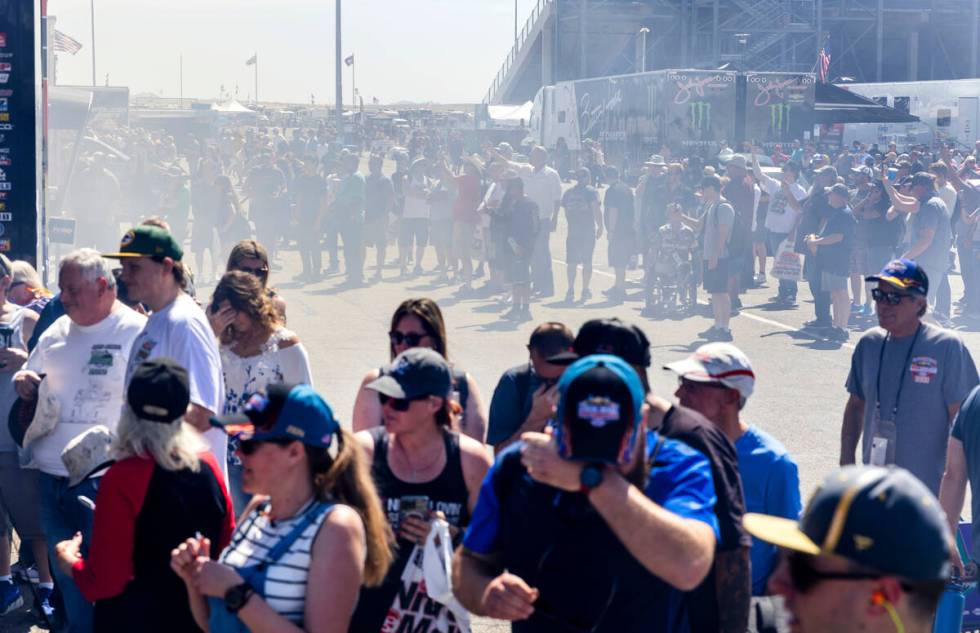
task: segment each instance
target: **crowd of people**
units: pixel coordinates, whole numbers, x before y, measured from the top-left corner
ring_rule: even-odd
[[[0,410],[10,411],[10,425],[0,425],[0,618],[24,605],[23,578],[34,588],[36,611],[59,630],[87,631],[469,631],[475,615],[510,621],[515,632],[646,630],[737,633],[778,629],[774,616],[785,605],[795,631],[929,631],[947,582],[970,566],[954,544],[967,484],[980,487],[980,379],[970,352],[951,329],[950,253],[955,245],[965,287],[961,316],[980,316],[980,276],[972,239],[980,203],[975,156],[944,149],[936,157],[854,145],[833,159],[799,143],[790,154],[724,150],[710,162],[660,149],[638,171],[605,164],[597,143],[583,166],[558,165],[541,146],[528,149],[527,161],[505,143],[470,154],[433,140],[393,154],[395,172],[384,175],[385,155],[371,153],[363,176],[360,151],[323,142],[315,131],[248,130],[179,152],[161,138],[152,140],[174,183],[172,208],[142,207],[120,241],[72,251],[58,261],[58,295],[47,292],[30,263],[0,258]],[[342,270],[350,287],[384,278],[392,242],[400,280],[433,271],[463,294],[505,295],[512,319],[531,320],[531,302],[556,293],[550,236],[564,231],[569,305],[591,300],[595,246],[605,233],[614,281],[604,292],[610,302],[642,301],[645,317],[697,309],[700,286],[708,296],[714,323],[688,358],[662,367],[678,377],[674,400],[649,386],[654,360],[644,326],[611,318],[591,319],[574,332],[562,322],[541,322],[495,386],[481,385],[449,354],[449,328],[436,300],[412,297],[394,307],[387,337],[390,363],[366,371],[357,391],[349,432],[314,386],[311,362],[299,334],[286,327],[287,303],[272,283],[279,251],[296,246],[307,282]],[[799,281],[808,281],[816,303],[811,328],[843,341],[856,314],[878,319],[854,347],[841,426],[840,466],[803,506],[796,456],[743,413],[758,380],[750,358],[734,344],[730,324],[741,293],[773,276],[779,281],[773,308],[793,309]],[[631,295],[630,271],[641,271],[643,292]],[[980,527],[966,553],[980,558]],[[431,244],[437,269],[425,271]],[[22,545],[12,566],[14,532]],[[569,187],[551,162],[576,181]]]

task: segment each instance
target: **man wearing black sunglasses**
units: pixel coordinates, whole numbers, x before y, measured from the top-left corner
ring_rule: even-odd
[[[929,279],[922,267],[913,260],[893,260],[877,275],[867,277],[866,281],[878,282],[872,292],[880,327],[867,331],[856,345],[846,386],[849,396],[842,422],[840,464],[854,464],[858,441],[863,438],[861,456],[863,463],[879,465],[895,464],[909,470],[937,495],[944,467],[949,428],[963,400],[980,380],[973,359],[961,339],[954,333],[923,321],[927,308]]]
[[[770,591],[783,596],[793,632],[799,633],[844,633],[860,631],[874,633],[925,633],[932,630],[934,614],[950,573],[952,536],[937,499],[914,475],[897,467],[849,466],[829,475],[811,499],[799,522],[784,518],[750,513],[745,516],[745,526],[753,536],[782,548],[782,559],[769,582]]]

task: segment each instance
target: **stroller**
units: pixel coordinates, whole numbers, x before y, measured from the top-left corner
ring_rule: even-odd
[[[690,291],[696,262],[695,253],[697,245],[697,236],[691,228],[684,226],[675,227],[670,224],[665,224],[658,230],[651,266],[650,277],[653,281],[651,310],[655,315],[664,316],[689,311],[695,306]]]

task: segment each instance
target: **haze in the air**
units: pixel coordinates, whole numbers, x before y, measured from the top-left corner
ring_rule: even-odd
[[[259,60],[259,95],[262,100],[309,103],[312,93],[320,105],[334,102],[334,0],[122,0],[95,0],[97,82],[129,86],[133,95],[146,91],[175,97],[178,92],[178,56],[183,53],[183,89],[185,97],[216,98],[220,87],[244,100],[254,92],[254,70],[243,63],[257,51]],[[367,104],[375,97],[386,103],[402,100],[452,103],[480,101],[508,51],[513,39],[514,2],[510,0],[346,0],[343,5],[344,55],[355,55],[356,86]],[[62,84],[91,84],[90,3],[77,0],[49,0],[48,13],[57,17],[57,28],[82,43],[84,48],[76,55],[58,55],[58,82]],[[344,102],[351,102],[351,71],[344,67]],[[522,24],[535,0],[518,0],[518,13]]]

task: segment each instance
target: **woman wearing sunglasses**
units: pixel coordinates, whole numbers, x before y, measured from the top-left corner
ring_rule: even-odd
[[[414,618],[416,623],[423,614],[418,611],[426,601],[412,601],[412,605],[403,605],[399,599],[419,577],[408,565],[417,564],[416,548],[424,545],[433,520],[437,515],[449,523],[454,541],[468,524],[483,479],[490,466],[489,454],[483,444],[452,430],[452,411],[448,396],[452,387],[451,370],[443,357],[433,349],[412,348],[403,352],[367,387],[382,403],[384,426],[357,433],[356,438],[372,461],[372,474],[387,513],[387,519],[398,539],[398,555],[383,583],[376,588],[362,590],[351,626],[351,632],[377,633],[384,624],[394,630],[401,628],[400,619]],[[444,631],[449,622],[436,619],[429,632]]]
[[[257,495],[216,563],[207,557],[212,544],[205,538],[189,538],[171,553],[171,567],[185,583],[196,625],[211,633],[314,631],[336,633],[346,632],[361,585],[376,585],[383,579],[391,561],[391,537],[379,499],[356,440],[340,427],[327,403],[308,385],[273,384],[261,395],[254,396],[240,414],[211,420],[240,438],[239,453],[244,464],[244,490]]]
[[[428,298],[407,299],[398,306],[392,318],[389,334],[389,347],[391,360],[407,349],[418,347],[433,349],[448,361],[446,330],[442,313],[435,301]],[[484,442],[487,423],[487,413],[475,381],[472,376],[457,367],[451,367],[452,388],[450,398],[458,408],[459,431],[479,441]],[[366,387],[383,373],[379,368],[368,372],[363,379],[355,401],[352,422],[354,432],[375,428],[383,423],[382,405],[376,393]]]
[[[255,276],[239,271],[225,273],[216,287],[208,313],[212,328],[219,341],[225,394],[222,414],[238,414],[253,395],[262,391],[271,383],[312,384],[312,376],[307,352],[297,335],[283,326],[281,316]],[[244,510],[249,498],[242,488],[242,468],[240,459],[236,456],[234,440],[230,440],[228,455],[229,484],[236,514]]]
[[[256,277],[267,295],[273,303],[280,315],[284,324],[286,320],[286,303],[276,290],[268,286],[270,268],[268,252],[262,244],[253,239],[247,239],[239,242],[233,247],[229,256],[225,272],[238,271],[248,273]]]

